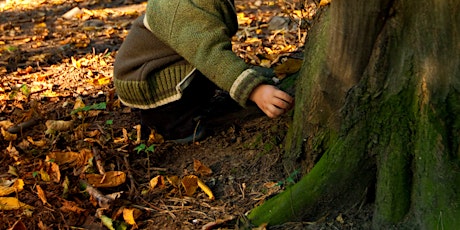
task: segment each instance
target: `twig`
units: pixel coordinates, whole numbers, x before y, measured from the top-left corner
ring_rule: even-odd
[[[38,124],[39,119],[37,118],[32,118],[15,126],[9,128],[7,131],[11,133],[19,133],[23,130],[35,125]]]
[[[128,154],[124,154],[124,156],[123,156],[126,168],[127,173],[130,180],[131,186],[131,188],[129,192],[129,198],[131,199],[134,195],[136,191],[135,185],[135,181],[131,171],[131,169],[128,158]]]

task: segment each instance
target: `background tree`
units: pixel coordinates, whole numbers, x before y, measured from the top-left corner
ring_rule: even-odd
[[[300,158],[308,172],[299,182],[255,209],[248,216],[253,224],[265,223],[276,224],[306,218],[314,219],[325,212],[325,207],[339,207],[356,203],[368,191],[375,193],[373,228],[384,228],[391,226],[425,229],[452,229],[460,225],[460,41],[460,0],[374,0],[336,1],[319,18],[309,36],[306,46],[305,59],[298,80],[293,124],[288,136],[285,163],[286,169],[291,172],[296,168]]]

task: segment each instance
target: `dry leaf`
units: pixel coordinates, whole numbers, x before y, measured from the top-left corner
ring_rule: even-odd
[[[30,209],[30,210],[34,209],[33,207],[24,203],[20,202],[17,198],[13,197],[0,197],[0,210],[5,210],[3,211],[12,210],[16,210],[22,208],[26,209]]]
[[[203,164],[198,160],[194,159],[194,168],[195,172],[199,173],[201,175],[207,176],[211,174],[212,174],[212,170],[208,167]]]
[[[169,183],[173,186],[177,188],[177,186],[178,188],[180,184],[180,180],[178,176],[172,175],[174,176],[167,176],[166,178]]]
[[[197,177],[197,182],[199,187],[207,194],[210,200],[214,200],[215,198],[210,188],[202,181],[198,178]]]
[[[323,6],[327,5],[331,3],[331,0],[321,0],[319,4],[319,6]]]
[[[2,128],[1,127],[1,132],[4,140],[9,141],[13,141],[17,139],[17,134],[13,134],[7,131]]]
[[[82,167],[86,165],[93,156],[93,154],[91,150],[87,149],[81,149],[79,153],[75,152],[53,152],[49,153],[46,157],[46,161],[53,161],[59,165],[69,164],[71,166]]]
[[[21,179],[16,179],[13,184],[6,186],[8,185],[0,185],[0,196],[6,196],[10,194],[15,192],[19,192],[23,190],[24,185],[24,181]]]
[[[158,187],[162,189],[165,187],[164,177],[160,175],[157,176],[151,179],[149,183],[150,185],[150,189],[154,189],[154,188]]]
[[[79,214],[84,213],[82,212],[86,211],[85,209],[78,207],[78,206],[75,202],[69,201],[63,199],[62,201],[62,205],[59,209],[65,212],[73,212]]]
[[[72,129],[73,127],[73,121],[54,120],[47,120],[45,124],[47,128],[48,129],[44,132],[47,134],[50,134],[54,132],[55,131],[68,131]]]
[[[295,73],[299,71],[302,65],[303,61],[304,60],[299,59],[291,58],[289,59],[288,59],[284,62],[278,66],[275,67],[274,70],[275,73],[280,80],[281,80],[287,76],[287,75]]]
[[[197,186],[207,194],[210,200],[214,200],[215,198],[210,188],[202,181],[196,176],[194,175],[188,175],[182,180],[182,184],[186,191],[186,193],[188,196],[192,196],[187,194],[189,194],[190,193],[192,194],[196,191],[195,182]],[[189,190],[189,191],[187,190],[188,188]]]
[[[47,200],[45,192],[43,190],[40,185],[36,185],[37,192],[38,196],[43,203],[43,204],[47,204]]]
[[[137,228],[137,226],[135,220],[137,218],[141,215],[141,211],[137,209],[133,208],[124,208],[123,211],[123,218],[127,224],[132,225],[136,228]]]
[[[44,139],[38,141],[34,141],[32,137],[28,136],[27,135],[27,139],[31,144],[36,146],[37,147],[43,147],[47,145],[47,141]]]
[[[61,173],[60,170],[59,165],[54,162],[51,162],[47,161],[46,164],[46,172],[49,174],[50,180],[57,183],[60,182]]]
[[[6,130],[11,127],[15,125],[10,121],[8,120],[3,120],[5,121],[0,121],[0,127]]]
[[[17,150],[13,145],[12,147],[12,142],[10,142],[10,143],[6,150],[10,157],[11,157],[16,161],[20,160],[19,159],[19,152]]]
[[[40,168],[39,175],[40,173],[40,177],[43,181],[47,182],[51,181],[51,178],[49,174],[42,168],[41,170]]]
[[[122,184],[126,181],[126,175],[124,172],[120,171],[110,171],[105,173],[105,175],[97,174],[89,174],[85,175],[88,182],[88,183],[97,188],[101,188],[114,187],[118,186]],[[105,176],[105,180],[102,180],[104,176]]]
[[[74,67],[78,69],[81,68],[81,64],[79,60],[78,61],[72,56],[71,58],[72,64]]]
[[[198,187],[197,179],[199,179],[194,175],[189,175],[182,178],[181,183],[183,187],[185,190],[185,194],[188,196],[193,196],[193,195]]]

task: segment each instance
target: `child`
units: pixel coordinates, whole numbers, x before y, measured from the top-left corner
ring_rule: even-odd
[[[149,0],[147,6],[146,13],[135,20],[129,33],[119,50],[114,65],[114,82],[119,98],[125,105],[141,109],[141,124],[154,129],[166,139],[182,143],[201,138],[203,135],[197,119],[204,108],[215,93],[217,89],[221,89],[229,93],[230,97],[240,105],[246,107],[251,100],[268,116],[272,118],[280,116],[292,107],[293,99],[290,95],[269,84],[269,78],[263,76],[263,74],[247,64],[232,51],[231,37],[237,32],[238,26],[235,8],[233,0]]]

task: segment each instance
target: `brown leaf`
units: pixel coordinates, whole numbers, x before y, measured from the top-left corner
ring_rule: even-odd
[[[182,178],[181,183],[183,187],[185,190],[185,194],[188,196],[193,196],[193,195],[198,187],[198,184],[197,180],[198,178],[194,175],[189,175]]]
[[[40,185],[36,185],[37,192],[38,196],[43,203],[43,204],[47,204],[47,200],[45,192],[43,190]]]
[[[212,174],[212,170],[208,167],[201,163],[199,160],[195,159],[194,160],[194,168],[195,172],[196,172],[203,176],[207,176]]]
[[[106,175],[96,174],[86,174],[85,176],[87,180],[88,183],[97,188],[101,188],[114,187],[118,186],[122,184],[126,181],[126,175],[124,172],[120,171],[110,171],[105,174]]]
[[[59,209],[65,212],[73,212],[79,214],[84,213],[82,212],[86,211],[85,209],[78,207],[78,206],[75,202],[69,201],[62,199],[62,205]]]
[[[150,189],[155,189],[153,188],[159,187],[161,189],[165,188],[165,184],[164,177],[160,175],[157,176],[151,179],[149,183],[150,185]]]

